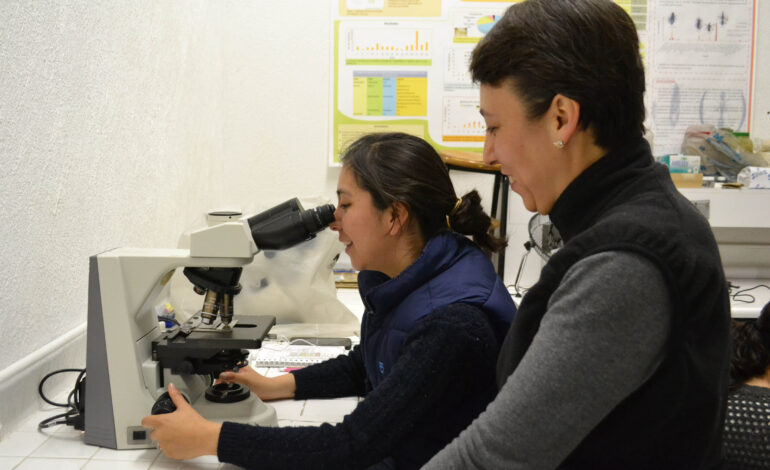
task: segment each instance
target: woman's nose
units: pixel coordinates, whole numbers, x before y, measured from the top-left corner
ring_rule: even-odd
[[[484,162],[489,165],[497,164],[498,163],[494,154],[494,145],[491,137],[487,136],[484,143],[482,154],[482,158]]]

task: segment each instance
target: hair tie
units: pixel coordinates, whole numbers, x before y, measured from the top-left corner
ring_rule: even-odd
[[[462,198],[457,198],[457,200],[454,206],[451,210],[446,216],[446,220],[447,226],[451,231],[452,228],[450,222],[450,217],[455,215],[460,206],[462,202]]]

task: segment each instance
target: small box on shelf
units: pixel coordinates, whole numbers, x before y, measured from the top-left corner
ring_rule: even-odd
[[[699,188],[703,186],[703,174],[699,173],[671,173],[670,175],[673,181],[675,186],[679,188]]]

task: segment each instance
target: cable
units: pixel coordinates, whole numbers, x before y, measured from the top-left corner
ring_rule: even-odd
[[[756,299],[753,295],[745,293],[761,287],[770,289],[770,286],[763,284],[759,284],[752,287],[739,290],[732,295],[732,300],[736,302],[751,303],[755,302]],[[731,287],[739,288],[740,286],[729,284],[730,289]],[[747,299],[737,298],[739,297],[744,297]]]
[[[45,402],[58,407],[69,408],[66,412],[47,418],[38,423],[38,429],[42,429],[60,424],[73,425],[75,429],[84,430],[84,419],[85,405],[82,401],[85,391],[85,369],[61,369],[50,373],[43,377],[39,384],[38,391],[40,396]],[[79,372],[74,386],[67,399],[67,403],[58,403],[53,401],[46,397],[43,388],[46,381],[52,376],[67,372]],[[64,417],[64,421],[59,419]]]

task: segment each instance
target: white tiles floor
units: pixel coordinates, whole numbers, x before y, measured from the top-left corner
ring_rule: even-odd
[[[61,425],[38,431],[37,424],[44,419],[60,413],[63,409],[43,404],[41,410],[30,417],[0,442],[0,470],[48,470],[54,468],[58,470],[140,470],[203,469],[237,469],[238,467],[218,462],[217,457],[209,456],[183,461],[170,460],[157,449],[129,450],[118,451],[84,444],[82,433],[67,426]],[[358,398],[352,397],[332,400],[308,400],[304,401],[284,400],[269,403],[276,408],[279,426],[319,425],[323,422],[336,423],[353,410],[358,402]],[[281,373],[273,369],[262,369],[258,371],[271,376]],[[66,393],[64,397],[55,397],[54,401],[66,401]]]

